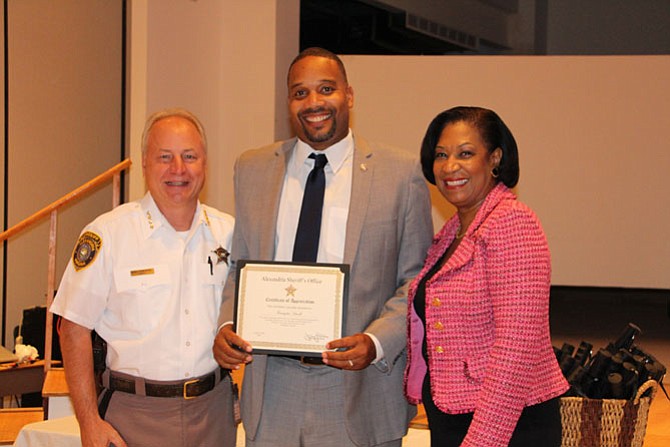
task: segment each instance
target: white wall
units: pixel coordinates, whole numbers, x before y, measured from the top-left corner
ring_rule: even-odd
[[[670,145],[666,136],[670,125],[670,56],[588,57],[544,57],[522,56],[492,57],[447,56],[441,57],[398,57],[344,56],[350,81],[356,91],[355,128],[367,137],[396,144],[418,154],[420,143],[429,122],[440,111],[456,105],[480,105],[496,110],[512,130],[520,147],[521,177],[517,190],[521,198],[533,207],[543,222],[553,255],[553,284],[564,285],[670,288],[670,246],[664,236],[670,225],[670,198],[667,178],[670,171]],[[435,192],[436,225],[453,212]]]
[[[298,48],[299,0],[259,0],[252,2],[229,0],[210,2],[191,2],[180,0],[163,0],[159,2],[133,2],[133,35],[131,41],[132,60],[140,67],[131,79],[131,104],[135,104],[135,111],[130,118],[133,131],[131,146],[135,165],[131,179],[131,200],[141,196],[144,191],[140,166],[139,145],[142,126],[147,115],[160,108],[180,106],[190,109],[202,120],[207,132],[209,145],[207,185],[201,198],[207,203],[230,213],[234,210],[232,186],[232,166],[237,155],[244,149],[272,142],[277,134],[285,133],[285,106],[275,104],[286,96],[282,91],[286,82],[278,82]]]
[[[534,208],[545,225],[553,255],[555,285],[575,285],[670,288],[666,267],[670,259],[670,245],[657,240],[670,225],[670,204],[663,192],[668,189],[664,177],[670,170],[670,153],[664,132],[669,126],[670,99],[667,87],[670,76],[670,56],[601,57],[477,57],[473,56],[413,57],[344,56],[355,93],[354,129],[371,138],[399,145],[417,152],[428,121],[438,112],[456,104],[475,104],[491,107],[500,113],[520,141],[522,175],[518,190],[520,197]],[[234,159],[244,150],[273,141],[279,125],[285,123],[285,104],[282,104],[285,68],[297,51],[297,28],[276,25],[296,19],[298,0],[259,0],[255,2],[190,2],[169,0],[149,4],[147,22],[148,64],[145,90],[131,81],[136,97],[146,98],[147,113],[155,107],[182,103],[203,117],[210,137],[210,164],[206,202],[232,213],[232,172]],[[452,212],[434,192],[436,224],[440,224]],[[179,38],[174,37],[174,17],[179,15]],[[137,187],[139,169],[134,170],[131,189]],[[131,119],[139,127],[146,117],[134,115]]]
[[[36,0],[23,0],[7,2],[8,37],[7,42],[8,72],[8,185],[7,190],[8,226],[16,224],[119,162],[121,154],[121,68],[122,4],[120,0],[100,2],[85,0],[61,0],[55,3]],[[8,241],[6,344],[13,347],[12,329],[21,321],[23,309],[46,304],[49,218],[13,237]],[[62,208],[59,213],[56,276],[58,282],[79,234],[85,224],[112,206],[112,196],[111,183],[84,197],[75,205]]]

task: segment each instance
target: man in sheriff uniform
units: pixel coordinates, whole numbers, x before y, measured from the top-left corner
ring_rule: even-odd
[[[148,118],[142,140],[142,168],[149,191],[141,200],[122,205],[96,219],[83,230],[50,310],[63,317],[60,334],[66,377],[81,432],[82,446],[234,446],[236,437],[234,411],[235,391],[228,371],[218,367],[212,352],[222,291],[228,272],[228,257],[234,221],[232,217],[198,202],[198,196],[204,184],[207,154],[205,133],[198,119],[186,110],[172,109],[159,112]],[[102,377],[103,390],[97,400],[91,349],[91,330],[95,330],[107,343],[106,369]]]

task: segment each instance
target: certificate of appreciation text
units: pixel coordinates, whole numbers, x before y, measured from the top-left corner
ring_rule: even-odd
[[[280,262],[239,260],[237,264],[237,284],[235,308],[235,327],[237,334],[249,342],[257,353],[285,355],[313,355],[325,351],[326,342],[342,337],[344,330],[349,266],[344,264],[307,264]]]

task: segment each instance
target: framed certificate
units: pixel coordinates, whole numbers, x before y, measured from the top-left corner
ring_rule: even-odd
[[[325,351],[326,342],[343,337],[347,303],[349,266],[345,264],[324,264],[239,260],[237,264],[237,276],[235,306],[235,331],[252,345],[256,353],[283,355],[314,355]]]

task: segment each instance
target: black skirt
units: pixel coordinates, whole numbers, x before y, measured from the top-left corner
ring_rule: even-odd
[[[562,430],[559,401],[557,397],[544,402],[524,408],[518,421],[508,447],[561,447]],[[459,447],[466,435],[473,417],[473,413],[457,414],[447,414],[438,409],[435,405],[430,392],[430,380],[427,373],[424,381],[422,395],[424,406],[429,424],[431,440],[431,447]]]

